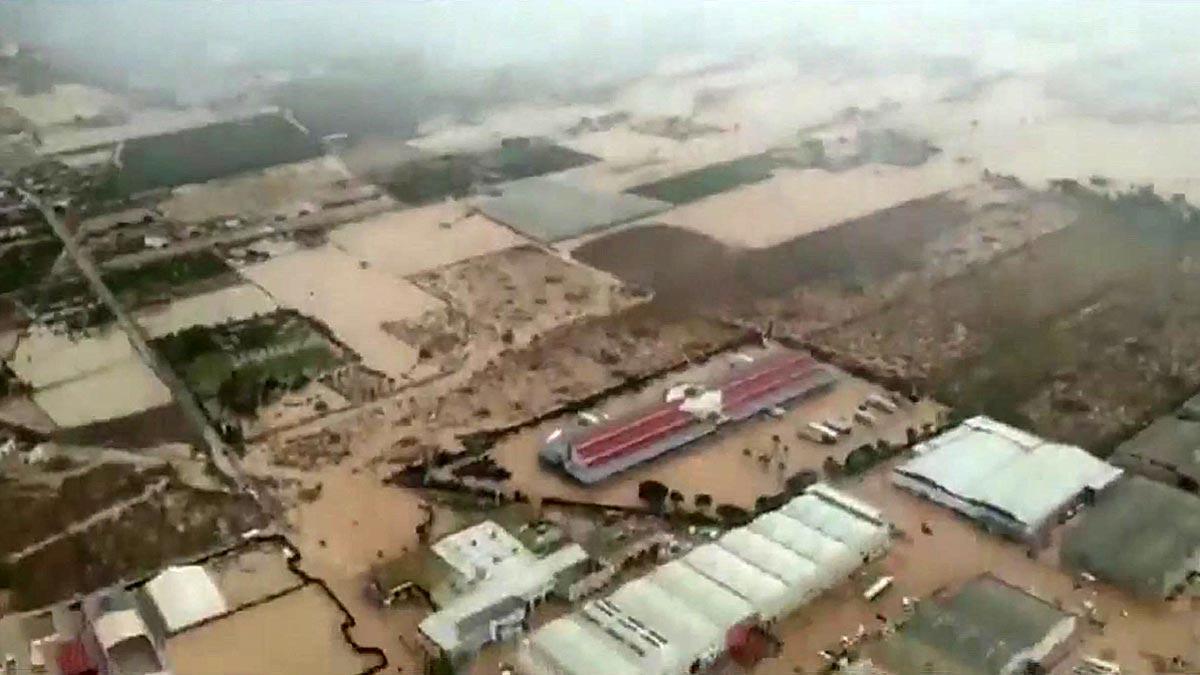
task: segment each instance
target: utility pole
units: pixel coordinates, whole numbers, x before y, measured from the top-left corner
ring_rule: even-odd
[[[25,200],[39,210],[56,235],[64,245],[64,250],[89,285],[96,296],[111,312],[140,358],[168,388],[190,424],[204,441],[210,459],[216,468],[240,490],[246,490],[248,484],[217,431],[213,428],[193,394],[171,368],[149,345],[149,337],[109,290],[95,264],[77,242],[74,235],[62,220],[36,196],[23,188],[16,188]]]

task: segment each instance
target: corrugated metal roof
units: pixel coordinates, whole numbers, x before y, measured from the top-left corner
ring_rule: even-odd
[[[976,417],[924,444],[921,455],[897,468],[897,474],[919,478],[969,502],[986,504],[1030,527],[1037,527],[1087,487],[1099,488],[1115,480],[1122,472],[1077,447],[1046,442],[1022,431],[983,417]]]

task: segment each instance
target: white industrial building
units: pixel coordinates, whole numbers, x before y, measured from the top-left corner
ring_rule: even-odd
[[[1113,483],[1123,472],[1077,447],[1051,442],[981,415],[967,420],[961,425],[915,447],[916,457],[893,470],[893,482],[898,486],[969,516],[989,529],[1031,543],[1041,540],[1049,527],[1066,511]]]
[[[643,577],[627,583],[606,598],[586,603],[580,610],[552,622],[532,634],[521,647],[518,666],[529,675],[605,675],[621,673],[659,675],[696,672],[708,666],[733,645],[746,626],[773,621],[792,612],[844,580],[864,563],[886,552],[890,541],[890,529],[877,510],[825,485],[816,485],[784,506],[691,551]]]
[[[473,653],[486,643],[510,638],[523,630],[525,618],[530,608],[549,594],[560,574],[587,559],[587,553],[577,544],[569,544],[543,557],[536,556],[496,522],[487,521],[443,538],[432,549],[459,574],[455,584],[456,594],[419,624],[419,636],[423,645],[431,651],[455,658]]]

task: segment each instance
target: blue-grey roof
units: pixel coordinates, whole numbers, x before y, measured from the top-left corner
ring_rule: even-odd
[[[1077,447],[1049,442],[986,417],[974,417],[955,428],[916,447],[919,456],[895,469],[898,474],[918,478],[971,503],[985,504],[1030,527],[1037,527],[1074,499],[1086,488],[1100,488],[1114,481],[1123,472]]]

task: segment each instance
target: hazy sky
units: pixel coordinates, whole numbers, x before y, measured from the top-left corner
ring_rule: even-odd
[[[205,82],[219,89],[241,65],[266,63],[301,72],[336,58],[366,58],[396,64],[396,78],[424,79],[427,86],[460,84],[464,91],[476,86],[470,74],[509,70],[575,84],[616,81],[646,72],[669,55],[691,54],[716,60],[749,53],[818,54],[838,48],[891,64],[929,55],[970,60],[981,71],[1027,71],[1041,74],[1087,66],[1103,88],[1149,79],[1152,87],[1200,86],[1200,57],[1194,28],[1200,20],[1200,3],[1106,2],[785,2],[781,0],[460,0],[453,2],[322,0],[130,0],[47,0],[0,3],[0,34],[41,45],[115,78],[172,89],[194,88]],[[1090,86],[1067,74],[1072,86]]]

